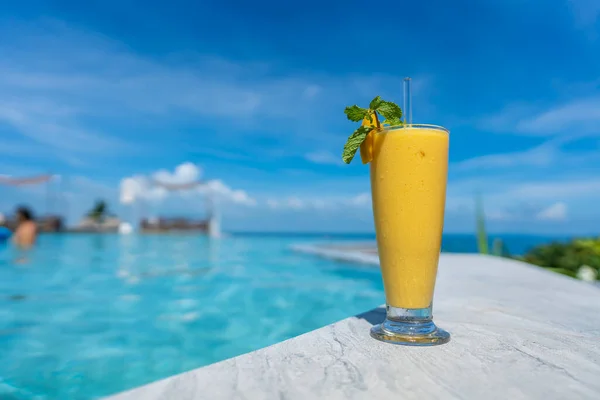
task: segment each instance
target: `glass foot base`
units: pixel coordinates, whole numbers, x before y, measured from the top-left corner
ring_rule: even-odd
[[[450,341],[450,334],[444,330],[437,327],[431,319],[431,307],[424,309],[404,309],[387,306],[387,317],[383,323],[376,325],[372,327],[370,333],[372,337],[383,342],[401,345],[418,346],[431,346],[444,344]]]

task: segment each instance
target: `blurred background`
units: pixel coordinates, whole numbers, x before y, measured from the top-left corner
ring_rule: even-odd
[[[374,243],[368,168],[357,159],[349,166],[341,162],[342,147],[355,126],[342,115],[345,105],[366,105],[375,95],[402,104],[402,78],[413,78],[413,122],[443,125],[452,133],[443,251],[480,252],[519,258],[573,277],[594,281],[600,269],[600,202],[600,2],[593,0],[388,1],[375,4],[350,0],[287,2],[263,1],[5,1],[0,10],[0,225],[5,225],[0,251],[0,398],[89,398],[109,394],[280,341],[384,303],[379,271],[293,253],[289,248],[297,242],[338,241]],[[35,247],[25,254],[6,240],[17,225],[15,209],[27,205],[42,232]],[[258,322],[242,345],[230,334],[210,330],[215,326],[228,326],[222,311]],[[174,230],[187,235],[163,235]]]
[[[555,234],[595,233],[600,219],[600,211],[594,205],[600,196],[598,132],[599,71],[598,2],[591,0],[553,0],[544,2],[524,1],[390,2],[367,14],[363,2],[343,1],[288,3],[229,1],[124,3],[59,1],[28,1],[2,5],[1,23],[0,174],[18,177],[51,173],[64,177],[61,201],[54,198],[49,206],[65,214],[68,224],[75,224],[97,198],[104,198],[118,213],[119,184],[126,177],[173,170],[182,163],[193,163],[204,180],[218,179],[231,190],[242,190],[246,196],[232,202],[222,227],[232,230],[311,231],[371,232],[368,169],[356,162],[348,168],[340,161],[341,147],[355,126],[341,114],[345,105],[364,104],[376,95],[401,103],[403,76],[413,77],[414,121],[444,125],[452,132],[446,232],[472,232],[474,224],[473,195],[478,191],[484,195],[489,231]],[[0,207],[6,214],[16,202],[26,202],[42,212],[48,201],[43,191],[32,187],[17,191],[3,186]],[[163,205],[162,212],[182,211],[182,203]],[[196,212],[195,201],[189,201],[186,212]]]

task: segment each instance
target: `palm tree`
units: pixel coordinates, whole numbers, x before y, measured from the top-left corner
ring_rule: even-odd
[[[107,214],[107,210],[108,208],[106,202],[102,200],[97,200],[93,208],[87,213],[88,218],[92,219],[96,222],[100,222],[104,219]]]

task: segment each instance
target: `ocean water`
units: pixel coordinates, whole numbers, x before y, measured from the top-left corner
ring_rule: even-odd
[[[385,301],[378,269],[322,259],[289,251],[290,244],[346,240],[355,241],[373,239],[368,235],[234,235],[216,241],[201,236],[169,235],[65,235],[41,235],[38,246],[30,252],[20,252],[5,245],[0,248],[0,399],[92,399],[111,394],[260,348],[287,339],[372,308]],[[476,251],[474,236],[454,236],[444,238],[444,251]],[[509,250],[516,252],[550,240],[544,237],[505,237]]]
[[[361,233],[353,234],[323,233],[285,233],[241,232],[235,234],[244,237],[256,237],[287,238],[312,242],[325,242],[329,241],[336,242],[340,241],[375,242],[375,234],[365,234]],[[530,249],[536,246],[549,243],[555,241],[567,241],[573,238],[570,236],[553,236],[533,235],[511,234],[488,234],[490,249],[495,239],[501,239],[506,250],[512,255],[521,255],[525,253]],[[472,234],[444,234],[442,244],[442,251],[456,253],[478,253],[476,237]]]

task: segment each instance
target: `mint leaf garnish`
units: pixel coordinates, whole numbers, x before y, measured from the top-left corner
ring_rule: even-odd
[[[381,101],[380,105],[376,111],[380,113],[382,116],[388,120],[401,120],[402,116],[402,111],[400,107],[393,102]]]
[[[372,127],[361,126],[355,131],[349,137],[344,147],[342,158],[345,163],[349,164],[354,157],[358,149],[367,136],[369,132],[374,128]]]
[[[364,108],[359,107],[356,105],[352,105],[354,106],[346,107],[344,111],[344,112],[349,120],[356,122],[362,121],[367,115],[369,112],[369,110]]]
[[[380,106],[383,101],[380,96],[377,96],[371,101],[369,106],[370,110],[377,110]]]
[[[401,119],[393,117],[394,118],[388,118],[382,122],[382,125],[386,125],[393,126],[402,125],[402,123]]]
[[[356,130],[348,139],[344,147],[342,158],[345,163],[349,164],[354,157],[358,149],[372,130],[382,130],[383,125],[393,126],[402,125],[401,116],[402,118],[402,111],[399,106],[392,102],[386,101],[377,96],[371,101],[368,109],[354,105],[345,108],[344,112],[349,120],[356,122],[367,120],[370,123],[363,122],[363,125]],[[381,123],[378,114],[386,119]]]

